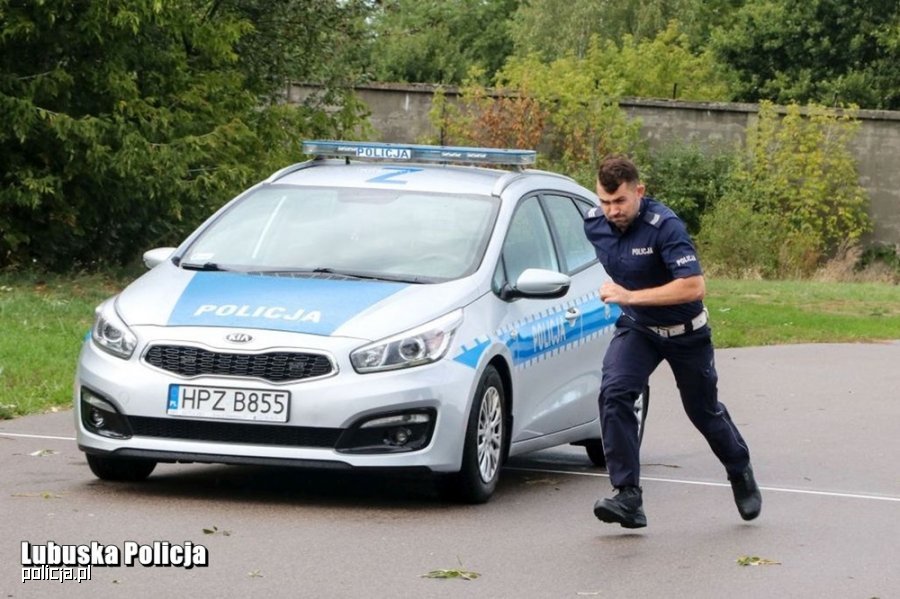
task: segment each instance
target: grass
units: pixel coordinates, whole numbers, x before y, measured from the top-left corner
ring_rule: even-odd
[[[126,278],[109,275],[91,275],[70,277],[0,274],[0,377],[0,418],[45,411],[70,404],[77,357],[84,339],[92,324],[94,308],[104,299],[118,292],[124,284]]]
[[[795,281],[762,281],[711,279],[708,283],[706,303],[710,312],[715,344],[719,348],[805,343],[863,342],[900,339],[900,286],[881,283],[850,283]]]
[[[0,274],[0,419],[51,410],[70,405],[75,367],[79,351],[92,323],[95,306],[124,287],[130,276],[125,274],[81,275],[67,276]],[[718,348],[800,343],[900,340],[900,286],[881,283],[854,283],[732,280],[713,278],[708,280],[707,304],[710,310],[715,342]]]

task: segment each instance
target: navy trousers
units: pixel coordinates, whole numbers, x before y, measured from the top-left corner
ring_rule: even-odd
[[[614,487],[639,486],[640,474],[638,423],[633,409],[635,400],[645,387],[650,376],[663,359],[672,367],[686,415],[705,438],[730,477],[741,474],[750,462],[749,450],[728,412],[717,396],[717,376],[710,328],[706,327],[678,336],[665,338],[637,324],[624,314],[618,319],[617,327],[604,358],[601,390],[599,400],[604,450],[611,482]]]

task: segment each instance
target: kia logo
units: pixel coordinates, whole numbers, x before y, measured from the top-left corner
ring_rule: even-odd
[[[227,341],[235,343],[246,343],[252,340],[253,338],[250,334],[236,332],[234,333],[228,334],[225,338]]]

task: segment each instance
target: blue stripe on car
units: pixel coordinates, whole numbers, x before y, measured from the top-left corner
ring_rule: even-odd
[[[510,325],[496,332],[495,339],[508,347],[515,367],[528,367],[534,362],[568,350],[579,344],[610,331],[621,313],[619,306],[603,303],[596,292],[577,300],[574,305],[581,311],[582,316],[575,326],[569,325],[565,318],[565,308],[559,308],[542,313]],[[490,344],[490,340],[476,340],[471,344],[462,346],[454,359],[475,369],[481,356]]]
[[[300,277],[264,276],[217,272],[197,272],[179,298],[167,323],[172,326],[209,326],[265,329],[328,335],[354,316],[408,286],[407,284],[377,281],[335,280]]]
[[[405,184],[408,182],[399,178],[403,176],[424,170],[420,168],[394,167],[384,167],[380,170],[387,171],[376,177],[368,179],[366,183],[394,183]]]

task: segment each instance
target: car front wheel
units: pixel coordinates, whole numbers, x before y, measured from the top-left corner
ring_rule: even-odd
[[[476,391],[469,416],[463,452],[461,471],[448,475],[441,481],[443,494],[453,499],[467,503],[483,503],[489,500],[496,487],[502,465],[506,430],[506,414],[505,393],[501,377],[494,367],[488,366],[483,374]]]
[[[91,471],[100,479],[110,481],[137,482],[145,480],[156,467],[156,461],[131,458],[119,458],[87,454],[86,458]]]

